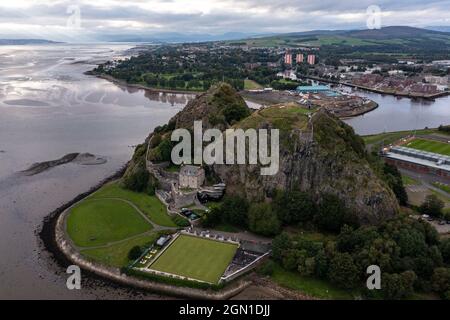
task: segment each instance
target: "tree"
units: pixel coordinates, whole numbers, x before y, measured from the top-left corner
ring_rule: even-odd
[[[246,227],[248,222],[247,216],[249,205],[248,201],[244,198],[237,196],[226,196],[221,206],[221,210],[223,213],[223,217],[225,221],[231,224],[242,227]]]
[[[412,228],[402,228],[399,232],[397,239],[397,243],[401,249],[402,256],[420,256],[426,252],[426,245],[424,235],[417,230]]]
[[[128,254],[128,259],[133,261],[139,258],[142,254],[143,253],[141,247],[137,246],[133,246],[135,247],[132,247]]]
[[[131,172],[124,177],[123,182],[125,188],[137,192],[141,192],[146,191],[149,183],[149,178],[150,176],[147,170],[143,161],[140,161],[135,167],[131,169]]]
[[[329,272],[328,276],[330,281],[340,287],[346,289],[351,289],[355,287],[359,281],[358,276],[359,273],[351,255],[348,253],[337,253],[331,260],[330,265]]]
[[[283,232],[272,240],[272,256],[275,260],[280,262],[281,261],[285,251],[290,247],[291,242],[289,237],[288,234]]]
[[[233,104],[229,106],[228,106],[223,110],[223,114],[225,118],[226,121],[230,124],[235,123],[233,122],[238,121],[250,115],[250,112],[247,107],[243,105]]]
[[[201,222],[202,222],[202,226],[207,227],[214,227],[219,224],[220,224],[222,220],[223,214],[221,207],[213,207],[207,214],[203,215]]]
[[[440,249],[443,259],[446,264],[450,264],[450,238],[448,238],[446,239],[441,241],[440,245]]]
[[[163,161],[171,161],[171,154],[173,146],[172,142],[168,139],[165,139],[160,143],[158,147],[160,152],[161,158],[160,160]]]
[[[283,223],[288,224],[300,222],[305,222],[312,221],[314,214],[316,210],[316,207],[310,195],[307,193],[295,191],[278,191],[275,197],[274,202],[274,209],[280,219]]]
[[[404,187],[402,177],[396,166],[395,166],[385,163],[383,169],[386,181],[396,196],[398,200],[401,205],[407,205],[408,200],[408,196]]]
[[[259,269],[258,272],[263,275],[268,276],[272,275],[274,271],[275,267],[275,263],[271,260],[269,260],[263,264]]]
[[[317,213],[315,217],[315,221],[322,230],[333,232],[339,232],[345,221],[347,213],[344,203],[336,196],[331,194],[324,194],[318,208]]]
[[[420,207],[419,210],[422,214],[426,214],[435,217],[441,217],[442,213],[442,209],[444,208],[444,204],[442,200],[441,200],[434,194],[429,194],[425,199],[425,200]]]
[[[450,268],[444,268],[440,267],[442,268],[436,268],[433,273],[431,280],[432,286],[433,291],[434,291],[442,295],[443,294],[450,290]]]
[[[407,297],[413,293],[413,287],[415,280],[416,282],[417,277],[413,271],[406,271],[400,274],[394,274],[382,273],[382,290],[383,296],[387,299],[401,299]]]
[[[276,214],[272,210],[270,204],[264,203],[260,203],[251,205],[248,215],[248,219],[249,229],[253,232],[266,236],[270,236],[278,234],[280,230],[280,223]]]

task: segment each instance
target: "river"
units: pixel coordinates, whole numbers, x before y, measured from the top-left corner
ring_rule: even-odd
[[[193,95],[153,93],[145,90],[120,87],[105,80],[83,74],[100,62],[129,55],[130,44],[118,44],[76,45],[60,44],[40,46],[0,46],[0,284],[0,299],[24,298],[86,299],[96,298],[111,299],[136,298],[136,293],[122,288],[114,288],[102,282],[88,277],[80,291],[69,291],[66,287],[66,274],[50,257],[43,248],[37,233],[44,218],[50,212],[114,173],[130,159],[135,145],[142,142],[155,126],[165,123],[191,99]],[[420,102],[358,91],[358,93],[376,101],[380,106],[377,110],[357,118],[345,120],[361,134],[429,127],[450,122],[450,97],[442,98],[432,102]],[[73,163],[62,165],[34,176],[23,176],[19,172],[29,167],[32,163],[56,159],[73,152],[87,152],[105,157],[108,161],[103,165],[84,166]],[[163,297],[152,294],[137,293],[139,298],[158,299]]]
[[[352,126],[358,134],[363,135],[375,134],[385,132],[422,129],[426,127],[431,128],[435,128],[442,124],[446,125],[450,124],[450,96],[441,97],[433,101],[421,99],[400,98],[390,95],[385,95],[359,90],[352,90],[353,93],[370,99],[378,103],[379,107],[373,111],[363,115],[350,119],[344,121]]]
[[[113,174],[131,158],[134,144],[142,143],[155,126],[165,123],[191,99],[192,95],[176,94],[157,94],[143,90],[123,88],[104,80],[84,75],[84,71],[91,70],[99,62],[127,55],[126,50],[132,46],[126,44],[90,45],[64,45],[45,46],[0,46],[0,276],[0,299],[21,298],[55,298],[59,299],[100,298],[127,298],[134,296],[127,289],[113,289],[99,281],[89,280],[81,291],[69,291],[65,286],[67,275],[53,261],[43,249],[39,238],[35,233],[48,213],[99,183],[103,179]],[[104,165],[84,166],[72,163],[60,166],[34,176],[26,177],[18,173],[34,163],[59,158],[71,152],[87,152],[105,157],[109,161]],[[140,296],[155,299],[156,295],[147,294]]]

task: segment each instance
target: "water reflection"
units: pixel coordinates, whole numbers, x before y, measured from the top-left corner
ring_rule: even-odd
[[[396,131],[422,129],[426,127],[437,127],[442,124],[450,124],[450,96],[443,97],[433,100],[401,98],[358,90],[354,90],[353,93],[373,100],[380,105],[376,110],[361,116],[346,120],[345,121],[353,127],[357,133],[364,135],[392,131]]]

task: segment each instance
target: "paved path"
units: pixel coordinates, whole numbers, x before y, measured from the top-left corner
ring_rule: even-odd
[[[154,230],[151,230],[135,235],[132,236],[127,238],[116,241],[106,243],[106,244],[95,246],[84,247],[75,245],[76,244],[72,244],[76,249],[81,250],[97,249],[106,248],[115,245],[127,242],[127,241],[135,239],[146,235],[150,235],[155,232]]]
[[[110,198],[101,198],[89,199],[90,201],[103,200],[110,200],[121,201],[126,203],[132,207],[152,226],[152,229],[148,231],[123,239],[116,241],[107,243],[102,245],[85,247],[78,246],[73,243],[72,244],[76,249],[80,250],[95,249],[106,248],[113,245],[119,244],[147,235],[160,231],[167,230],[177,230],[179,227],[168,227],[159,225],[155,223],[132,202],[121,198],[116,198],[112,197]]]
[[[115,200],[124,202],[128,204],[134,208],[147,222],[153,226],[153,231],[170,230],[175,230],[178,228],[176,227],[168,227],[159,225],[155,223],[144,213],[133,203],[131,201],[120,198],[116,198],[113,197],[109,198],[102,198],[90,199],[93,200],[104,200],[102,199],[111,200]]]

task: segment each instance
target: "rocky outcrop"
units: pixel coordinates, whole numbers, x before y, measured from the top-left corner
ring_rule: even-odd
[[[280,163],[278,173],[272,176],[261,176],[259,165],[214,165],[214,172],[222,178],[227,185],[227,193],[245,195],[250,201],[263,201],[271,198],[277,189],[286,190],[298,190],[312,193],[316,200],[320,200],[321,194],[327,193],[334,194],[344,201],[348,209],[355,213],[362,224],[376,224],[396,214],[398,210],[398,204],[394,194],[374,173],[365,158],[364,144],[361,138],[355,135],[351,127],[324,111],[319,111],[310,118],[301,114],[293,116],[294,110],[287,106],[274,106],[259,111],[238,125],[245,128],[249,122],[259,128],[280,128]]]
[[[149,151],[150,158],[164,154],[162,146],[166,149],[170,134],[176,128],[192,129],[194,120],[203,120],[203,129],[212,128],[223,130],[231,128],[280,129],[280,163],[278,173],[269,177],[260,175],[261,165],[221,165],[205,166],[208,175],[222,179],[227,185],[227,193],[238,194],[252,201],[264,201],[272,198],[276,190],[296,190],[310,192],[318,202],[324,193],[330,193],[339,196],[350,210],[356,214],[362,224],[376,224],[396,214],[398,210],[398,204],[394,194],[384,182],[380,180],[371,168],[366,158],[365,148],[363,140],[355,134],[352,128],[324,110],[310,113],[296,105],[276,105],[253,112],[246,106],[245,102],[229,85],[220,84],[193,100],[166,125],[158,128],[146,139],[150,146]]]

